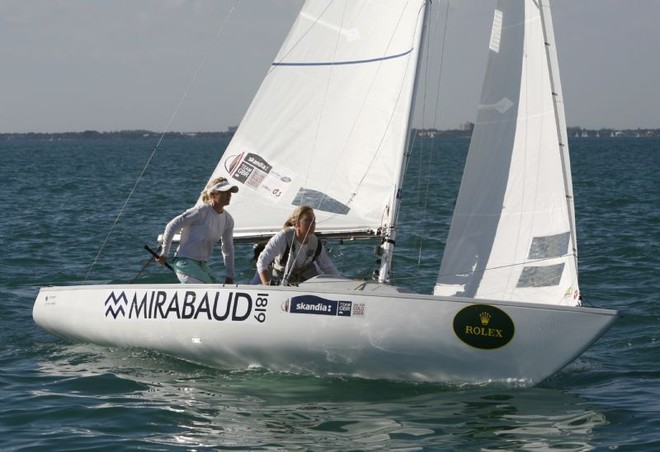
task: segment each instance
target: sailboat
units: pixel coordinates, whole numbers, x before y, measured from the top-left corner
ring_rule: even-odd
[[[51,333],[75,340],[117,346],[153,349],[189,361],[226,369],[260,368],[290,373],[459,384],[502,382],[533,385],[547,379],[578,357],[614,323],[617,311],[582,306],[578,282],[576,228],[566,127],[549,0],[499,0],[494,13],[485,81],[460,190],[433,294],[418,294],[391,284],[391,269],[407,153],[420,57],[430,2],[426,0],[306,1],[234,136],[210,177],[225,176],[241,188],[230,209],[236,221],[235,240],[255,240],[275,234],[294,207],[305,203],[316,209],[317,233],[324,238],[374,238],[379,241],[380,266],[373,281],[321,275],[295,286],[143,284],[123,285],[88,285],[41,288],[33,308],[34,322]]]

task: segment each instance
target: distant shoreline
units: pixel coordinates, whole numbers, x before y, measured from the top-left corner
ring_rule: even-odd
[[[13,133],[0,133],[0,141],[17,140],[42,140],[46,141],[57,140],[82,139],[157,139],[163,136],[166,138],[232,138],[234,131],[216,132],[168,132],[164,133],[145,130],[124,130],[122,131],[103,132],[97,131],[71,132],[47,133],[41,132]]]
[[[234,135],[235,127],[222,132],[168,132],[164,133],[146,130],[127,130],[106,132],[98,131],[68,132],[49,133],[45,132],[0,133],[0,141],[21,140],[43,140],[48,141],[74,139],[149,139],[160,138],[162,134],[166,138],[193,138],[229,139]],[[568,138],[597,138],[620,137],[660,137],[660,129],[587,129],[579,127],[568,127]],[[469,123],[468,127],[444,130],[436,129],[412,129],[418,137],[463,137],[468,138],[472,135],[473,125]]]

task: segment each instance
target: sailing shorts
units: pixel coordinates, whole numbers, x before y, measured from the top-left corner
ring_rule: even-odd
[[[198,261],[193,259],[181,257],[175,257],[173,261],[173,266],[176,272],[178,279],[183,283],[217,283],[217,281],[210,271],[209,267],[205,261]]]

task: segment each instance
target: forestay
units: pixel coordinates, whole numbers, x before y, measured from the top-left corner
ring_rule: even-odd
[[[486,79],[455,211],[434,294],[541,303],[577,305],[579,300],[573,202],[564,116],[548,2],[500,0],[495,13]]]
[[[241,186],[241,192],[232,199],[230,210],[236,221],[235,238],[268,235],[278,231],[295,206],[307,203],[316,209],[318,233],[373,234],[390,223],[389,218],[397,212],[393,205],[400,183],[414,88],[414,81],[423,21],[424,0],[384,0],[364,2],[344,1],[307,1],[278,54],[258,92],[212,176],[227,176]]]

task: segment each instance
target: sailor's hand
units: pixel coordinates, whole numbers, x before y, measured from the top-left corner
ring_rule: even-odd
[[[160,265],[165,265],[167,262],[167,257],[163,255],[159,256],[158,257],[156,260]]]

